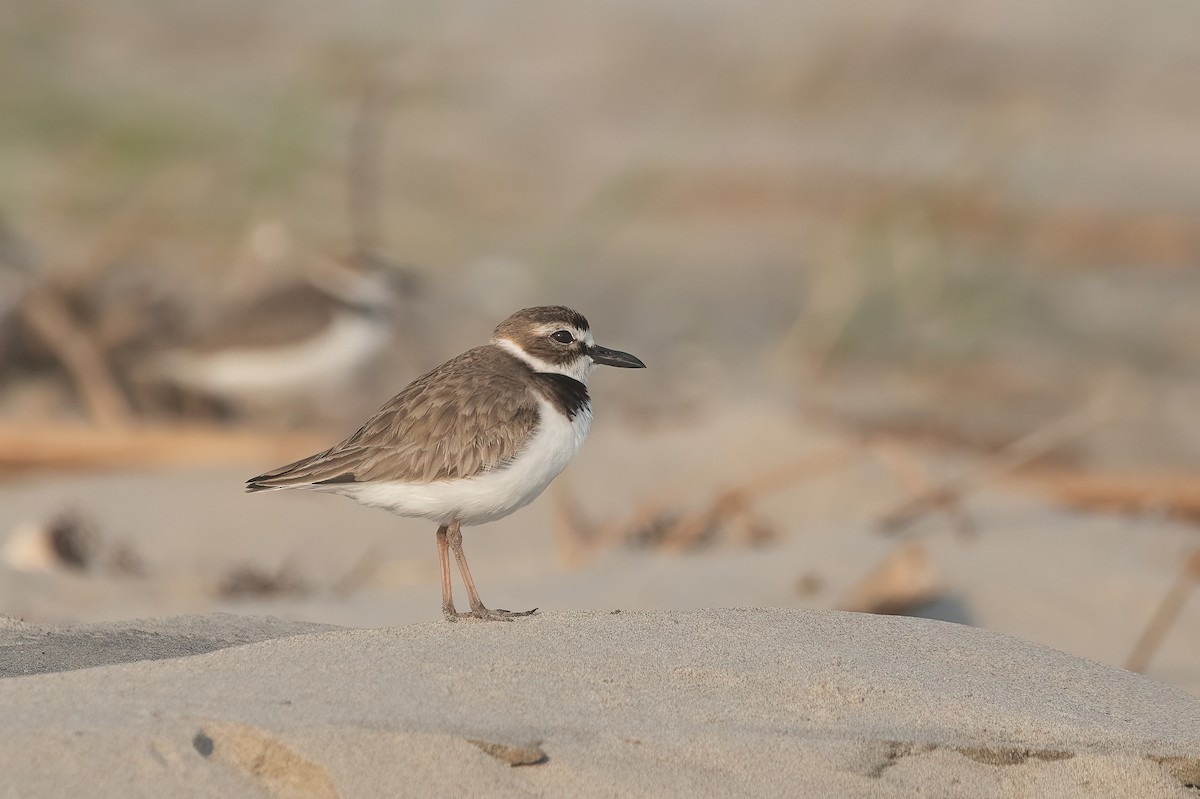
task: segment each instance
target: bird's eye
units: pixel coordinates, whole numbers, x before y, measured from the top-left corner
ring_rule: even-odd
[[[574,340],[573,334],[566,330],[558,330],[551,335],[552,339],[562,344],[571,344]]]

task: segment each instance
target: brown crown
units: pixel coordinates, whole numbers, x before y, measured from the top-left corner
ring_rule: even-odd
[[[565,306],[536,306],[517,311],[498,325],[493,334],[495,338],[508,338],[516,341],[521,334],[545,325],[558,324],[584,331],[589,330],[590,326],[586,318],[576,311]]]

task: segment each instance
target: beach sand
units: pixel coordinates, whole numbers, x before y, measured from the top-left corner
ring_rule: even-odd
[[[845,608],[857,585],[897,552],[919,546],[934,586],[934,601],[911,607],[910,614],[979,626],[1120,667],[1197,542],[1195,526],[1150,512],[1140,516],[1081,513],[1002,483],[987,484],[966,498],[975,534],[955,535],[945,517],[935,513],[899,537],[880,535],[876,519],[907,495],[907,488],[876,459],[775,403],[742,404],[717,409],[688,424],[639,431],[602,418],[577,460],[534,504],[496,523],[465,530],[464,545],[483,601],[491,606],[549,612],[599,610],[678,610],[745,606],[832,610]],[[352,627],[392,627],[441,619],[434,525],[359,506],[340,497],[295,493],[248,495],[241,491],[244,478],[276,463],[101,473],[31,475],[0,484],[0,542],[67,511],[91,522],[101,541],[86,569],[20,570],[0,561],[0,613],[44,624],[93,623],[142,618],[232,613]],[[653,518],[700,512],[725,492],[829,452],[851,451],[845,462],[780,486],[749,505],[755,522],[774,536],[751,546],[736,523],[720,526],[692,551],[632,543],[625,536],[652,528]],[[1187,602],[1150,663],[1148,675],[1200,696],[1200,600]],[[975,469],[972,463],[934,452],[923,457],[933,477]],[[565,524],[561,507],[569,501],[599,533],[593,544]],[[123,547],[133,550],[142,567],[136,574],[113,568],[114,555]],[[277,583],[259,590],[231,590],[239,574]],[[466,598],[460,585],[455,594],[462,608]]]
[[[543,614],[517,623],[426,623],[387,629],[305,629],[276,619],[218,615],[92,626],[41,627],[8,621],[0,630],[3,673],[44,672],[0,679],[0,796],[265,796],[280,797],[439,796],[920,796],[1191,797],[1200,778],[1200,701],[1153,680],[997,633],[931,620],[821,611],[731,609],[676,612],[588,612]]]
[[[0,485],[0,526],[12,536],[65,511],[89,520],[99,539],[86,567],[0,568],[0,677],[0,797],[273,796],[479,796],[1194,797],[1200,771],[1200,666],[1195,647],[1200,603],[1187,603],[1144,677],[1118,669],[1195,542],[1194,527],[1162,518],[1087,514],[1058,507],[1001,482],[968,497],[975,534],[955,536],[944,518],[930,517],[899,539],[879,534],[877,516],[906,495],[896,477],[865,452],[759,498],[751,511],[772,538],[751,546],[731,524],[691,552],[635,545],[617,535],[594,546],[563,521],[569,503],[597,529],[629,533],[628,518],[646,508],[668,515],[699,510],[728,488],[848,444],[775,407],[758,405],[711,414],[694,426],[641,431],[602,425],[572,468],[537,502],[516,515],[466,533],[466,547],[484,602],[517,610],[541,606],[541,614],[509,624],[441,621],[433,528],[323,495],[243,495],[240,481],[264,464],[96,474],[30,476]],[[920,547],[937,590],[907,618],[838,612],[878,564],[912,547]],[[931,473],[951,474],[972,464],[929,456]],[[239,573],[270,584],[242,591],[230,588]],[[137,569],[116,556],[132,550]]]

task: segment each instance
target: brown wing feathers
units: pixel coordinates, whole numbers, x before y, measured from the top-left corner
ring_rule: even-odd
[[[369,419],[354,435],[330,449],[248,480],[248,492],[299,486],[376,481],[423,482],[469,477],[505,464],[517,454],[538,424],[538,405],[521,371],[528,368],[514,357],[492,346],[470,350],[413,382]]]

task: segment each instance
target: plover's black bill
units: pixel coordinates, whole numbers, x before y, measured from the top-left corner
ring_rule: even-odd
[[[645,364],[638,358],[631,354],[606,348],[598,345],[592,345],[588,351],[595,364],[626,368],[646,368]]]

